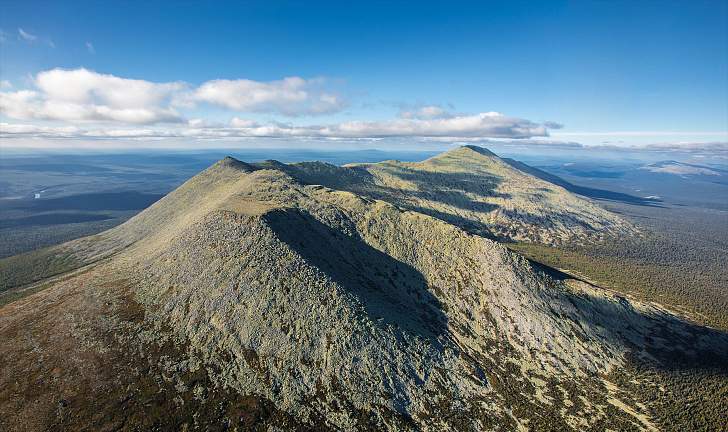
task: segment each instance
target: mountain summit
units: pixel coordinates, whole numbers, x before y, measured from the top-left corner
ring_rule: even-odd
[[[1,360],[5,366],[0,376],[0,424],[30,419],[42,428],[193,428],[379,430],[508,430],[549,427],[560,430],[654,428],[646,411],[624,397],[608,377],[632,355],[656,359],[679,346],[691,355],[726,355],[726,337],[691,325],[655,305],[629,300],[589,284],[538,268],[489,237],[560,239],[577,225],[586,239],[597,229],[609,234],[634,228],[616,216],[562,189],[518,171],[485,149],[463,147],[420,163],[387,162],[339,167],[317,162],[287,165],[272,161],[252,165],[226,157],[127,222],[100,235],[72,242],[57,248],[89,265],[46,283],[46,289],[0,309]]]
[[[555,245],[566,241],[587,241],[637,233],[636,228],[618,216],[599,207],[587,199],[571,193],[557,185],[540,179],[511,165],[488,150],[477,146],[463,146],[441,154],[422,162],[387,161],[374,164],[355,164],[339,167],[318,162],[291,164],[284,171],[306,183],[324,185],[335,189],[346,190],[367,197],[384,200],[407,209],[424,213],[478,234],[501,240],[534,241]]]

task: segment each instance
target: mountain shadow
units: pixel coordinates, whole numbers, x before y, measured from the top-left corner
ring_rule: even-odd
[[[323,224],[307,212],[296,209],[282,209],[266,213],[264,218],[280,240],[287,244],[310,264],[318,268],[358,300],[372,320],[380,325],[393,327],[400,335],[404,332],[429,340],[436,349],[442,350],[441,337],[448,337],[447,317],[439,300],[429,291],[427,282],[423,275],[414,268],[372,247],[356,234],[347,234]]]
[[[282,170],[304,184],[319,184],[332,189],[348,191],[368,198],[389,201],[404,209],[420,212],[490,238],[495,238],[485,224],[451,213],[413,204],[410,198],[414,198],[460,209],[482,213],[489,213],[499,208],[498,205],[472,199],[468,194],[485,197],[511,198],[506,194],[494,191],[502,179],[496,176],[475,175],[464,173],[445,173],[425,172],[399,167],[391,175],[416,186],[415,190],[405,190],[375,183],[374,176],[362,166],[340,167],[322,162],[306,162],[288,165],[275,161],[266,161],[256,166]]]
[[[556,314],[576,322],[581,329],[602,328],[608,331],[600,337],[605,342],[614,346],[626,345],[630,350],[628,357],[631,363],[646,368],[668,372],[678,372],[701,373],[705,371],[728,378],[728,333],[691,322],[679,316],[660,310],[645,311],[637,309],[623,296],[616,294],[616,301],[588,293],[575,293],[569,290],[556,292],[552,305]],[[584,283],[588,283],[549,266],[529,260],[533,269],[561,282],[571,279]],[[577,313],[566,313],[556,312],[569,310],[572,306]]]

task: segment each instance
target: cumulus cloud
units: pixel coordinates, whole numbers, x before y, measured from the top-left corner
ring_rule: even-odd
[[[299,77],[288,77],[278,81],[261,82],[244,79],[232,80],[214,80],[206,82],[193,92],[191,97],[193,101],[201,101],[216,105],[236,111],[247,112],[275,112],[289,116],[293,116],[330,113],[339,111],[345,107],[344,101],[339,95],[325,90],[326,81],[322,79],[307,80]]]
[[[0,80],[0,89],[11,89],[13,86],[11,82],[7,80]]]
[[[13,118],[26,120],[30,119],[70,121],[109,121],[138,124],[182,121],[181,117],[170,105],[172,98],[186,86],[182,83],[154,83],[142,80],[126,79],[82,69],[72,70],[55,69],[39,73],[33,81],[37,90],[24,90],[0,93],[0,112]]]
[[[81,68],[72,70],[54,69],[38,73],[33,79],[33,88],[0,92],[0,113],[9,118],[24,121],[72,122],[77,129],[41,125],[36,130],[29,125],[5,124],[2,133],[5,137],[31,136],[67,138],[71,133],[79,137],[111,137],[138,138],[149,137],[230,138],[261,137],[276,138],[373,139],[408,137],[445,140],[498,138],[523,139],[549,136],[549,128],[560,126],[552,122],[543,124],[494,112],[483,112],[475,114],[454,114],[436,105],[423,106],[400,113],[398,117],[387,120],[369,121],[357,120],[323,124],[294,124],[275,122],[262,123],[236,116],[224,125],[201,118],[188,119],[181,112],[210,103],[235,112],[270,113],[288,116],[298,116],[340,111],[346,103],[328,88],[325,80],[293,77],[275,81],[262,82],[247,80],[212,80],[195,87],[183,82],[156,82],[118,77]],[[140,129],[139,125],[154,126]]]
[[[35,84],[41,90],[52,100],[83,104],[99,104],[122,108],[137,108],[152,105],[157,105],[166,100],[185,87],[184,83],[153,83],[148,81],[122,78],[111,75],[97,73],[82,68],[74,70],[56,69],[39,73],[36,77]]]
[[[55,69],[38,73],[34,80],[35,89],[0,94],[0,111],[11,117],[24,120],[31,119],[73,121],[113,121],[131,123],[151,123],[184,121],[176,108],[191,108],[201,103],[207,103],[240,112],[274,113],[290,116],[311,115],[337,112],[344,108],[345,102],[338,94],[326,90],[324,79],[307,80],[297,77],[286,78],[278,81],[260,82],[249,80],[211,80],[194,89],[182,82],[156,83],[143,80],[122,78],[108,74],[102,74],[82,68],[73,70]],[[93,53],[93,45],[87,43],[89,50]]]

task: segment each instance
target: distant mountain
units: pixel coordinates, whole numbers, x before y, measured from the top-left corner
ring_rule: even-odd
[[[555,276],[476,231],[480,229],[511,237],[560,238],[572,230],[587,238],[597,229],[612,234],[635,229],[617,217],[557,186],[523,173],[482,148],[465,147],[416,164],[394,162],[341,168],[319,163],[284,165],[274,161],[253,165],[226,157],[125,223],[99,235],[64,244],[35,261],[29,255],[24,263],[38,273],[48,266],[38,264],[63,258],[85,267],[24,288],[37,293],[0,307],[0,429],[113,430],[515,430],[654,429],[648,410],[622,391],[613,376],[631,355],[659,362],[671,356],[728,358],[728,339],[722,334],[686,322],[656,305],[633,301],[578,280]],[[3,269],[3,279],[19,269]]]
[[[714,176],[719,177],[728,176],[728,172],[720,169],[699,165],[691,164],[670,160],[666,161],[663,161],[643,166],[641,169],[656,173],[671,174],[681,176]]]

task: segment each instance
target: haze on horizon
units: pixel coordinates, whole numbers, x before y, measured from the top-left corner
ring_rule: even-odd
[[[271,145],[307,148],[430,148],[453,143],[506,143],[725,150],[728,146],[728,8],[722,1],[666,2],[534,2],[436,4],[372,3],[342,6],[336,3],[144,3],[105,4],[80,1],[59,3],[4,1],[0,22],[0,148],[78,147],[83,148],[153,147],[198,149]]]

